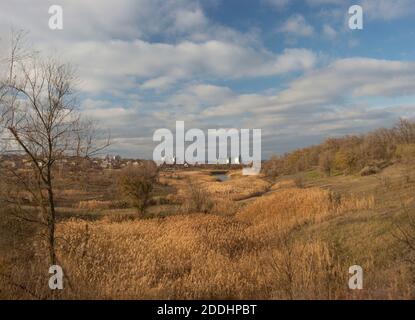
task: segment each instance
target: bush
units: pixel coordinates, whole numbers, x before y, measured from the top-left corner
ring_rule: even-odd
[[[187,193],[187,197],[185,198],[184,205],[185,211],[189,213],[209,213],[212,209],[214,204],[209,198],[208,193],[201,186],[196,184],[189,180],[188,179]]]
[[[401,144],[397,146],[395,153],[396,158],[404,162],[409,162],[407,161],[415,160],[415,144]]]
[[[303,188],[305,187],[305,183],[304,178],[303,176],[297,176],[296,178],[295,176],[294,182],[296,187],[299,188]]]
[[[158,169],[155,163],[151,161],[145,161],[138,166],[132,165],[123,168],[120,173],[118,179],[118,188],[122,197],[138,210],[139,215],[143,215],[150,199],[151,193],[157,181],[158,175]]]
[[[326,151],[322,153],[319,158],[319,167],[322,172],[328,176],[330,176],[334,166],[334,158],[333,153],[329,151]]]
[[[376,174],[380,172],[380,169],[376,166],[366,166],[360,171],[360,175],[363,176],[367,176]]]

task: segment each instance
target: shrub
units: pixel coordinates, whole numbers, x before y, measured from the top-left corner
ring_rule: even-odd
[[[396,157],[400,160],[404,162],[407,162],[415,159],[415,145],[414,143],[412,144],[401,144],[397,146],[395,153]]]
[[[335,160],[335,166],[336,168],[344,173],[350,174],[350,173],[354,172],[357,166],[358,158],[357,154],[352,150],[341,150],[336,153]]]
[[[304,178],[303,176],[297,176],[296,178],[295,176],[294,182],[296,187],[299,188],[303,188],[305,187],[305,183]]]
[[[376,166],[366,166],[360,171],[360,175],[363,176],[367,176],[376,174],[380,172],[380,169]]]
[[[330,176],[334,166],[334,158],[333,153],[329,151],[326,151],[322,153],[319,158],[319,167],[322,172],[328,176]]]
[[[143,215],[150,199],[151,193],[157,180],[158,174],[158,169],[155,163],[151,161],[145,161],[139,166],[130,165],[122,169],[118,178],[118,188],[122,197],[138,210],[139,215]]]
[[[209,199],[209,195],[206,190],[205,190],[199,185],[193,182],[189,178],[187,186],[187,195],[184,202],[184,207],[186,212],[191,213],[209,213],[213,207],[213,202]]]

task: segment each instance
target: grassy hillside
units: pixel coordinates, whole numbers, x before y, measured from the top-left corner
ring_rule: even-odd
[[[317,168],[322,173],[328,176],[343,174],[355,174],[368,175],[379,172],[384,168],[396,161],[405,162],[412,161],[415,157],[415,122],[402,119],[391,129],[382,128],[364,135],[351,135],[335,138],[331,137],[322,143],[318,145],[296,150],[281,156],[274,156],[265,164],[264,171],[266,175],[274,177],[301,172]]]

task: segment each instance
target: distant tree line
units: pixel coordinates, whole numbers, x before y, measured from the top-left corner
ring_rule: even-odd
[[[415,122],[405,119],[401,119],[392,129],[382,128],[363,135],[349,135],[338,138],[328,138],[321,144],[301,149],[279,156],[272,156],[270,160],[265,163],[263,170],[266,175],[275,177],[283,175],[288,175],[307,170],[318,169],[326,175],[364,173],[378,170],[388,165],[393,161],[410,161],[415,158]]]

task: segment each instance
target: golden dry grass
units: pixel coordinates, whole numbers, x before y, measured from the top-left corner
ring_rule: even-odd
[[[91,200],[88,200],[84,201],[80,201],[78,205],[78,208],[81,209],[94,210],[101,209],[107,209],[111,208],[112,203],[111,201]]]
[[[270,184],[264,180],[251,176],[243,176],[239,177],[237,176],[230,179],[224,182],[217,182],[204,184],[207,191],[211,196],[216,197],[222,198],[223,197],[238,201],[241,200],[260,195],[268,191]]]
[[[376,202],[373,194],[336,193],[316,187],[296,189],[290,182],[270,190],[270,184],[260,178],[236,177],[224,183],[215,182],[203,173],[192,176],[215,202],[214,214],[193,213],[145,220],[134,219],[129,215],[115,219],[108,217],[95,221],[72,219],[59,222],[57,229],[59,258],[72,285],[54,298],[103,299],[337,299],[412,298],[414,293],[411,269],[401,261],[397,263],[390,257],[404,253],[389,233],[390,226],[376,215]],[[44,251],[36,238],[30,268],[21,263],[17,267],[10,262],[17,259],[13,253],[0,258],[0,272],[18,272],[17,283],[23,282],[38,296],[44,297],[49,293],[45,286],[47,274],[40,275],[38,270],[48,270],[40,253]],[[359,262],[367,273],[366,291],[354,292],[347,289],[348,267]],[[0,298],[34,298],[0,277]],[[185,196],[186,179],[168,178],[166,182],[178,186],[180,195]],[[241,206],[236,200],[238,195],[251,196],[257,192],[267,193]],[[233,209],[237,213],[225,215]]]
[[[330,191],[324,190],[317,188],[302,189],[294,188],[288,188],[261,198],[250,204],[240,212],[235,215],[237,219],[251,223],[251,227],[246,231],[251,233],[253,237],[257,237],[257,241],[266,242],[271,240],[275,233],[282,230],[285,231],[300,227],[305,224],[316,223],[327,217],[355,210],[363,210],[372,208],[374,204],[373,197],[363,198],[359,198],[352,196],[341,199],[336,199]]]

